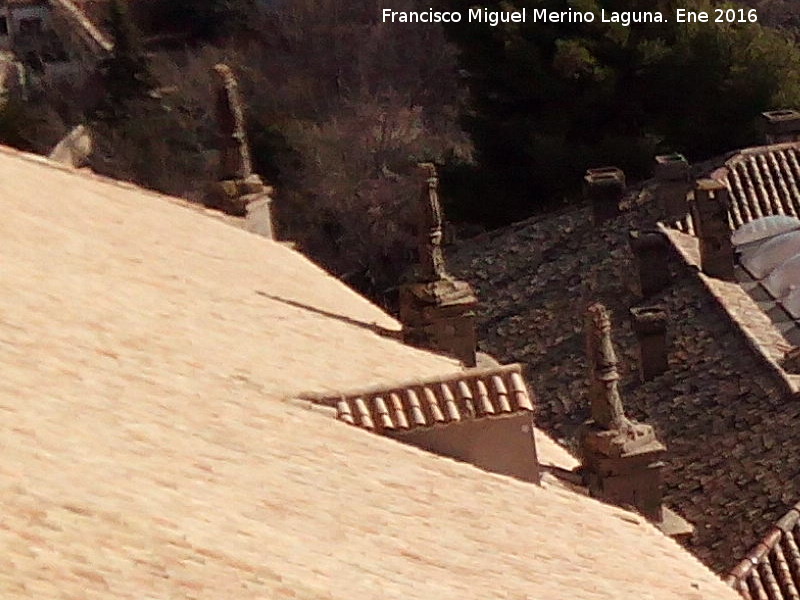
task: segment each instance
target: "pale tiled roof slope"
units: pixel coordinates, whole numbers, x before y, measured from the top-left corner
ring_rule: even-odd
[[[726,579],[739,591],[746,600],[786,600],[800,597],[800,505],[796,505],[780,519],[760,543],[734,568]]]
[[[592,226],[590,210],[581,208],[523,222],[480,239],[465,241],[451,256],[453,269],[475,286],[481,299],[480,344],[503,362],[523,362],[538,400],[536,424],[557,439],[571,440],[578,425],[588,416],[583,310],[587,299],[604,302],[612,312],[625,404],[630,415],[653,425],[668,448],[665,482],[665,503],[698,527],[689,548],[718,573],[726,573],[732,560],[744,555],[800,496],[800,441],[795,434],[800,418],[800,404],[783,399],[783,384],[750,348],[690,270],[674,256],[670,264],[675,280],[671,286],[646,304],[665,304],[669,312],[670,371],[645,384],[639,383],[636,339],[629,322],[628,309],[641,303],[634,292],[636,274],[628,244],[629,229],[651,227],[655,222],[648,203],[601,227]]]
[[[3,151],[0,155],[0,253],[3,257],[0,326],[23,376],[41,378],[40,385],[84,387],[78,366],[101,365],[91,384],[101,385],[133,376],[153,385],[163,384],[194,394],[243,380],[266,395],[284,397],[308,391],[322,392],[408,379],[409,375],[427,377],[460,371],[458,362],[407,347],[392,339],[376,335],[372,328],[400,329],[396,321],[299,254],[283,246],[198,215],[159,196],[22,159]],[[48,322],[53,333],[42,336]]]
[[[766,146],[748,148],[734,154],[725,162],[723,167],[712,173],[713,177],[726,183],[730,191],[729,224],[733,230],[757,218],[772,215],[788,215],[800,217],[800,143],[793,142]],[[678,230],[695,235],[696,227],[696,218],[690,213],[674,225]]]
[[[194,407],[194,416],[153,414],[152,403],[35,402],[14,414],[14,423],[31,431],[16,433],[3,462],[6,482],[0,494],[4,515],[0,536],[0,591],[4,597],[57,598],[72,593],[84,598],[186,597],[191,598],[461,598],[734,599],[736,594],[672,541],[634,515],[550,485],[540,488],[482,472],[352,428],[303,408],[281,407],[250,392],[227,403],[237,414],[224,423],[212,417],[213,401]],[[65,429],[63,418],[76,410],[93,415]]]
[[[550,485],[536,487],[447,460],[337,422],[327,410],[283,399],[301,390],[347,388],[414,372],[420,378],[455,370],[454,362],[405,347],[354,324],[316,311],[394,328],[395,322],[289,249],[201,216],[154,195],[47,166],[2,150],[0,154],[0,257],[0,414],[0,596],[4,598],[227,598],[370,599],[571,598],[734,599],[734,592],[674,543],[635,515]],[[275,295],[311,306],[313,310],[275,300]]]

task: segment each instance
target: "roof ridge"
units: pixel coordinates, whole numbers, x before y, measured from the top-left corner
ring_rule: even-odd
[[[735,160],[740,157],[756,155],[776,151],[784,150],[793,148],[800,149],[800,141],[791,141],[772,144],[767,144],[756,146],[751,146],[739,149],[726,155],[725,164]]]
[[[764,576],[767,580],[767,586],[771,590],[765,590],[770,598],[774,598],[770,593],[773,585],[781,585],[777,582],[785,579],[786,572],[791,575],[792,571],[785,562],[787,558],[780,546],[781,542],[786,538],[793,538],[793,531],[797,526],[800,519],[800,501],[793,506],[772,526],[764,537],[749,551],[747,555],[732,568],[724,578],[725,582],[735,589],[747,599],[751,598],[749,581],[757,589],[763,589],[762,575],[758,571],[759,565],[764,565],[769,572],[765,572]],[[776,554],[775,559],[780,565],[780,570],[785,571],[779,579],[772,572],[773,567],[770,561],[770,554]],[[795,581],[790,583],[795,586],[799,583]],[[783,585],[788,585],[788,581],[783,581]],[[792,556],[796,560],[798,557]]]
[[[380,385],[346,390],[339,394],[309,392],[300,394],[298,399],[305,400],[318,404],[327,404],[335,407],[335,401],[343,397],[358,396],[366,396],[384,393],[388,390],[393,391],[401,390],[422,385],[433,385],[441,383],[447,383],[460,378],[474,378],[497,374],[503,374],[507,372],[522,372],[522,363],[511,363],[503,365],[479,368],[470,368],[433,378],[415,378],[405,380],[390,388]],[[333,397],[334,402],[327,402]]]
[[[306,399],[314,403],[337,408],[337,418],[349,424],[373,431],[396,430],[407,430],[475,419],[500,416],[534,410],[532,400],[522,376],[519,363],[492,368],[467,371],[446,377],[433,378],[399,386],[374,388],[367,392],[354,392]]]
[[[135,183],[118,179],[97,173],[91,169],[77,168],[52,160],[46,156],[0,144],[0,153],[63,172],[78,177],[110,185],[122,189],[139,193],[143,193],[158,199],[167,201],[174,205],[179,206],[221,220],[232,217],[223,212],[183,198],[141,186]]]

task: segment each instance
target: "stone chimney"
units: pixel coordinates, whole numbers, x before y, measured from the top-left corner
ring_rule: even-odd
[[[654,173],[656,181],[655,195],[664,216],[682,216],[688,211],[687,194],[691,188],[690,173],[690,165],[684,156],[680,154],[656,155]]]
[[[657,440],[652,426],[631,421],[625,414],[618,388],[617,358],[611,340],[611,325],[608,312],[602,304],[593,304],[587,310],[585,322],[590,379],[589,397],[591,406],[591,418],[584,426],[580,436],[580,447],[582,458],[581,472],[591,495],[611,503],[632,507],[654,523],[663,522],[661,460],[667,448]]]
[[[769,111],[761,113],[761,127],[766,144],[772,144],[797,141],[800,136],[800,111],[789,109]]]
[[[800,373],[800,347],[793,347],[784,353],[783,359],[781,363],[781,366],[787,373],[796,375]]]
[[[91,133],[84,125],[78,125],[65,135],[52,150],[48,156],[49,159],[66,165],[75,168],[81,168],[89,165],[89,159],[92,153],[93,145]]]
[[[625,173],[616,167],[606,167],[587,170],[583,185],[584,196],[591,204],[594,222],[596,225],[613,218],[620,214],[619,204],[624,195],[626,184]]]
[[[729,199],[728,190],[725,184],[713,179],[702,179],[697,181],[694,193],[695,206],[698,219],[698,234],[700,247],[701,269],[708,276],[730,281],[734,281],[734,253],[728,216]]]
[[[476,366],[476,349],[475,310],[477,299],[471,287],[467,282],[456,280],[447,273],[442,247],[443,235],[443,215],[438,196],[438,178],[434,164],[424,163],[419,166],[422,180],[422,188],[418,208],[418,260],[412,282],[401,286],[399,293],[399,305],[400,319],[403,325],[403,338],[406,343],[453,356],[469,367]]]
[[[667,312],[665,306],[647,306],[647,307],[630,308],[634,332],[636,335],[639,347],[639,359],[640,375],[642,382],[647,381],[667,371],[669,367],[668,362],[667,323]]]
[[[216,101],[216,116],[218,128],[219,150],[218,180],[211,185],[206,195],[206,205],[236,216],[246,216],[250,213],[256,212],[257,218],[252,227],[262,234],[272,238],[273,229],[270,208],[272,187],[265,185],[260,176],[253,172],[249,146],[247,140],[243,106],[234,74],[227,65],[218,64],[212,69],[219,80]],[[258,202],[256,211],[248,210],[248,205]]]
[[[666,288],[671,283],[671,276],[668,265],[669,247],[668,241],[662,232],[656,230],[646,231],[634,231],[629,232],[629,242],[637,267],[640,292],[642,297],[646,298]]]

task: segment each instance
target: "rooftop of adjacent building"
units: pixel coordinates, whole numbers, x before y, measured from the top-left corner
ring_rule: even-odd
[[[483,347],[503,361],[524,362],[540,402],[536,423],[567,444],[587,415],[587,369],[584,355],[583,312],[587,302],[601,300],[613,311],[625,406],[633,417],[652,425],[668,448],[664,502],[695,525],[698,531],[690,544],[692,551],[717,572],[727,572],[734,557],[743,557],[771,525],[800,497],[800,488],[793,482],[800,469],[800,449],[793,433],[800,411],[787,397],[793,390],[769,349],[777,355],[792,347],[739,284],[702,276],[686,254],[673,253],[668,262],[673,284],[645,301],[640,297],[628,234],[632,229],[645,230],[654,227],[663,215],[645,188],[628,197],[629,211],[596,227],[589,209],[580,207],[528,220],[461,245],[455,253],[454,270],[474,285],[483,302],[480,328]],[[630,321],[630,307],[663,304],[669,315],[669,370],[645,383],[639,382],[637,343]],[[742,327],[736,316],[746,316],[756,337]]]
[[[755,546],[742,561],[731,570],[726,579],[746,600],[781,600],[798,596],[800,564],[800,504],[792,507],[772,528],[760,543]]]
[[[800,143],[790,142],[751,148],[733,154],[721,166],[710,173],[711,177],[724,183],[730,191],[730,205],[727,211],[728,227],[741,239],[736,248],[740,256],[735,273],[737,284],[730,285],[707,278],[706,283],[754,343],[754,348],[763,353],[779,372],[786,352],[800,343],[800,316],[795,295],[790,293],[794,286],[791,279],[798,277],[791,269],[791,253],[781,256],[790,246],[774,249],[779,231],[770,232],[765,229],[778,227],[775,217],[797,221],[800,214]],[[668,223],[664,230],[689,264],[700,265],[698,235],[698,216],[690,210],[685,217]],[[783,373],[788,387],[795,392],[800,390],[800,376]],[[747,240],[761,238],[753,243]]]

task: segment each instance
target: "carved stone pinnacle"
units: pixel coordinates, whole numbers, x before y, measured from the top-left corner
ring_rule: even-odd
[[[419,277],[421,281],[430,282],[451,279],[446,271],[444,256],[442,248],[443,230],[443,215],[438,193],[438,177],[434,163],[420,163],[419,167],[424,178],[419,206],[419,237],[418,241],[419,261]]]
[[[586,311],[586,331],[587,357],[590,373],[590,397],[592,418],[598,426],[608,430],[625,431],[631,427],[631,421],[626,417],[618,388],[619,375],[617,368],[618,363],[611,339],[611,321],[607,310],[601,303],[594,303]]]
[[[239,94],[237,81],[230,67],[224,64],[217,64],[212,68],[221,81],[217,92],[216,115],[219,131],[220,170],[219,175],[219,180],[244,180],[252,175],[252,167],[249,147],[247,142],[243,107]]]

